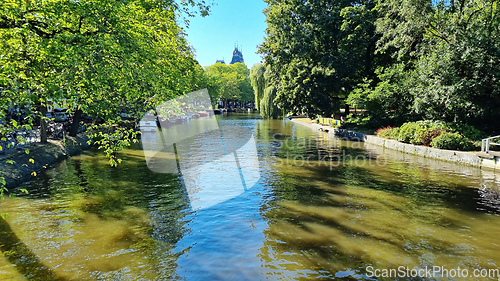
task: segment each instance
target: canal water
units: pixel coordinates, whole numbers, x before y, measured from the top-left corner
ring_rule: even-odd
[[[0,212],[7,214],[0,222],[0,280],[394,280],[399,278],[375,276],[374,270],[403,269],[416,270],[434,266],[450,270],[459,269],[469,272],[500,269],[500,176],[485,170],[403,154],[367,144],[341,140],[286,120],[263,120],[254,115],[235,114],[217,119],[221,128],[239,128],[246,132],[240,147],[223,150],[205,146],[212,141],[209,135],[203,134],[177,146],[175,151],[184,161],[174,161],[176,172],[162,173],[148,167],[141,144],[119,153],[123,163],[112,169],[101,152],[91,150],[66,160],[18,187],[29,189],[27,196],[17,191],[17,197],[0,201]],[[468,278],[441,276],[417,278],[411,280],[496,280],[496,278]],[[219,134],[228,144],[230,134]],[[195,165],[197,158],[211,159]],[[411,279],[400,275],[399,280]]]

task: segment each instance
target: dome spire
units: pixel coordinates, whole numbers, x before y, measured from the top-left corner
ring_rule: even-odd
[[[237,41],[235,44],[235,48],[233,52],[233,56],[231,61],[230,64],[239,63],[244,63],[244,61],[241,49],[243,48],[239,48],[238,43]]]

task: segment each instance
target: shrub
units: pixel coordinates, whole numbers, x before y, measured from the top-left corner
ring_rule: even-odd
[[[420,125],[420,126],[432,129],[445,129],[447,128],[446,123],[436,120],[421,120],[421,121],[414,122]]]
[[[453,132],[457,132],[461,134],[465,137],[471,139],[469,140],[478,141],[487,137],[487,135],[481,131],[470,125],[465,124],[451,123],[447,123],[447,127],[451,129]]]
[[[395,139],[402,142],[418,145],[424,144],[426,140],[424,140],[424,135],[431,131],[440,129],[441,130],[446,129],[446,125],[442,122],[438,121],[423,120],[425,121],[410,122],[404,123],[399,129],[399,133]]]
[[[445,129],[433,129],[435,130],[431,130],[425,131],[421,137],[422,144],[426,146],[430,146],[431,143],[434,138],[438,137],[442,133],[448,131]]]
[[[395,128],[393,127],[387,126],[389,127],[380,128],[374,133],[379,137],[383,138],[387,138],[390,139]]]
[[[399,129],[399,134],[398,132],[397,140],[402,142],[414,144],[421,144],[420,140],[419,140],[421,135],[423,134],[426,128],[427,127],[423,126],[417,122],[407,122],[402,125]]]
[[[455,132],[454,133],[450,132],[442,132],[441,134],[433,139],[430,146],[441,149],[454,150],[470,150],[472,147],[472,143],[466,138],[460,134]]]
[[[414,137],[418,128],[418,125],[414,122],[407,122],[402,125],[399,129],[396,139],[401,142],[410,143],[410,142]]]
[[[396,139],[398,138],[400,129],[397,126],[395,129],[394,127],[391,131],[391,133],[390,138],[392,139]]]
[[[404,123],[401,127],[397,128],[391,127],[387,127],[381,128],[376,131],[377,136],[384,138],[394,139],[403,142],[418,145],[424,145],[442,149],[458,150],[472,150],[479,144],[471,142],[471,139],[477,141],[484,137],[484,133],[472,126],[468,125],[453,123],[445,123],[441,121],[436,121],[424,120],[422,121]]]

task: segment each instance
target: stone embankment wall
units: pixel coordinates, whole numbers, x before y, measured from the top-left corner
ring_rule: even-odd
[[[338,136],[348,138],[355,141],[359,141],[374,144],[386,148],[406,153],[420,156],[430,158],[459,163],[472,166],[489,169],[500,172],[500,160],[497,156],[495,159],[487,159],[478,157],[477,152],[473,152],[455,151],[438,149],[424,146],[403,143],[393,140],[381,138],[375,136],[347,130],[343,129],[334,129],[330,127],[322,127],[324,128],[328,128],[328,133],[332,133]],[[302,122],[298,120],[292,120],[292,122],[310,127],[312,129],[317,130],[322,128],[319,124],[310,124]]]

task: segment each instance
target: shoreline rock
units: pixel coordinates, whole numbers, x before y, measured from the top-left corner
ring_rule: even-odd
[[[36,143],[24,146],[21,148],[8,151],[0,155],[0,177],[5,177],[7,189],[10,189],[25,181],[36,178],[36,175],[65,159],[91,147],[87,142],[88,138],[81,136],[75,137],[66,137],[65,142],[49,140],[47,144]],[[13,164],[7,163],[10,159],[15,162]],[[26,149],[29,149],[29,154],[25,153]]]

